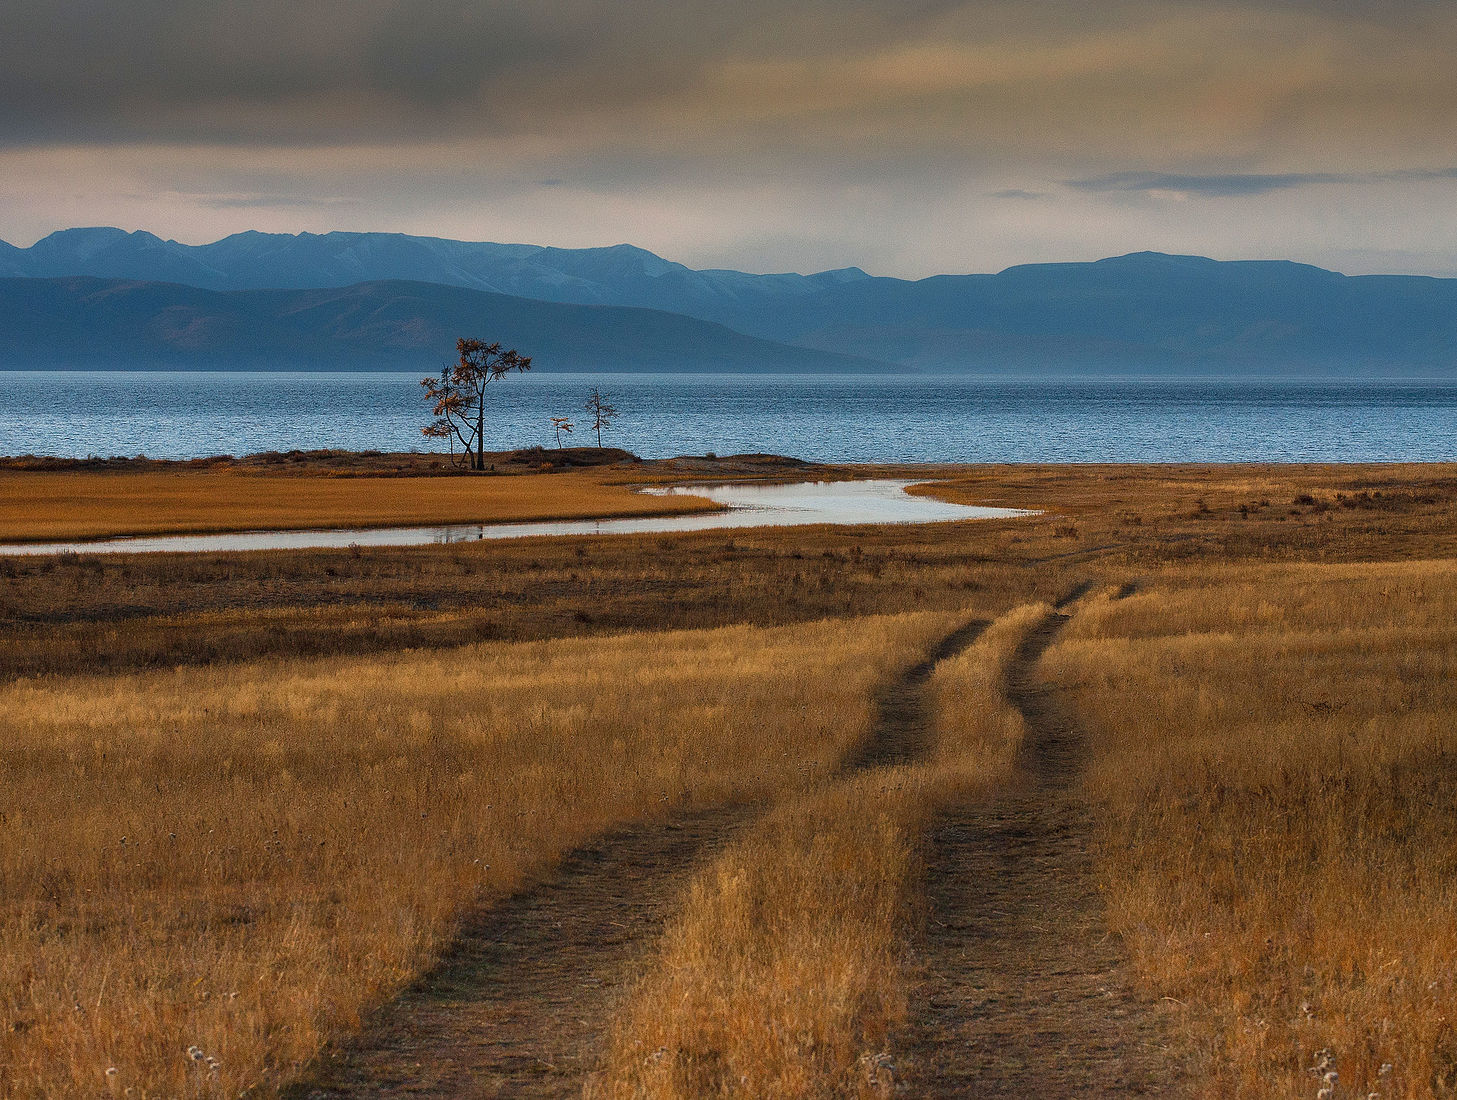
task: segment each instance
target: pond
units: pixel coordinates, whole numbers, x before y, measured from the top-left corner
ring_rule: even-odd
[[[210,534],[130,537],[90,541],[0,545],[0,554],[192,552],[444,544],[507,538],[686,532],[738,528],[824,524],[915,524],[1031,515],[1023,510],[953,504],[905,492],[915,482],[893,478],[850,481],[761,484],[694,485],[643,489],[646,494],[704,496],[724,506],[716,512],[624,518],[436,526],[254,531]]]

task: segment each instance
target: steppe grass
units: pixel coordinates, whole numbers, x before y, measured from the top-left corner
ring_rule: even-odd
[[[0,681],[34,674],[115,671],[273,657],[308,658],[495,641],[746,624],[773,625],[919,609],[960,609],[975,601],[982,613],[995,613],[1063,582],[970,552],[963,541],[974,524],[873,530],[829,527],[773,528],[685,535],[515,539],[420,547],[194,554],[86,554],[0,558]]]
[[[696,878],[661,947],[619,1015],[604,1070],[587,1090],[589,1096],[654,1100],[697,1097],[878,1097],[891,1095],[896,1077],[890,1037],[907,1020],[909,941],[918,920],[921,841],[931,815],[944,804],[989,790],[1008,775],[1021,737],[1021,717],[1002,696],[1006,665],[1027,631],[1047,614],[1047,605],[1029,605],[1000,618],[965,652],[939,664],[927,689],[934,747],[924,760],[820,780],[814,790],[777,808]]]
[[[1448,560],[1359,565],[1238,567],[1177,571],[1123,602],[1095,601],[1044,657],[1043,675],[1068,685],[1093,734],[1094,760],[1086,781],[1101,821],[1101,869],[1111,920],[1151,993],[1182,1009],[1188,1040],[1201,1057],[1203,1094],[1212,1097],[1430,1098],[1457,1095],[1457,980],[1457,588],[1457,563]]]
[[[455,523],[502,522],[691,512],[718,508],[705,498],[640,494],[621,484],[622,472],[580,471],[500,477],[287,477],[213,470],[122,472],[0,470],[0,542],[36,542],[93,539],[112,536],[330,527],[416,526]]]
[[[773,629],[747,627],[470,647],[309,661],[263,661],[102,677],[36,677],[0,689],[0,1089],[5,1098],[117,1095],[148,1097],[269,1095],[327,1040],[420,971],[449,937],[462,912],[516,886],[570,846],[618,822],[728,801],[767,799],[815,787],[869,728],[875,686],[950,628],[950,615],[930,613],[830,621]]]

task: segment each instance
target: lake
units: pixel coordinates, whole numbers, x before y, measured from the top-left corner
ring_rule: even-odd
[[[818,460],[869,462],[1310,461],[1429,461],[1457,459],[1457,382],[1093,378],[1015,379],[979,377],[848,375],[649,375],[537,373],[509,377],[491,386],[487,445],[497,449],[554,444],[549,417],[566,415],[578,421],[571,443],[592,444],[581,408],[588,387],[599,384],[622,414],[604,441],[650,458],[681,454],[771,452]],[[294,449],[438,450],[418,433],[428,414],[418,383],[415,373],[0,372],[0,454],[127,455],[176,458]]]

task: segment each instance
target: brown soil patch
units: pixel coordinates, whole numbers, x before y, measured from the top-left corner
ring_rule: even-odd
[[[1012,789],[990,801],[957,806],[941,814],[932,827],[928,856],[926,933],[922,947],[925,976],[913,1000],[906,1072],[907,1093],[920,1097],[1038,1098],[1170,1095],[1181,1092],[1185,1077],[1168,1047],[1159,1011],[1132,992],[1120,942],[1109,935],[1090,860],[1090,815],[1073,788],[1085,752],[1080,731],[1055,692],[1035,680],[1035,662],[1067,619],[1052,614],[1020,647],[1009,673],[1006,694],[1027,720],[1027,733]]]

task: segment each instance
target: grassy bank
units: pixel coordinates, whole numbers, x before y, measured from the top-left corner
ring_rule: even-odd
[[[652,515],[710,510],[718,507],[703,498],[643,495],[621,484],[623,471],[584,470],[499,477],[428,476],[390,477],[269,476],[266,472],[204,469],[184,471],[96,472],[82,470],[36,471],[0,470],[0,542],[35,542],[97,539],[115,536],[281,529],[405,526]]]
[[[1457,565],[1445,560],[1339,566],[1250,567],[1176,571],[1126,601],[1098,603],[1079,616],[1043,663],[1046,676],[1073,687],[1072,697],[1093,728],[1097,761],[1087,786],[1101,810],[1104,878],[1112,921],[1150,992],[1180,1006],[1186,1037],[1201,1056],[1205,1096],[1317,1095],[1442,1098],[1457,1093],[1457,987],[1451,978],[1457,943],[1452,877],[1457,855]]]

